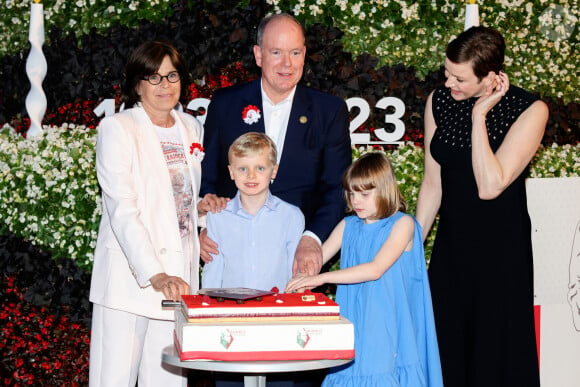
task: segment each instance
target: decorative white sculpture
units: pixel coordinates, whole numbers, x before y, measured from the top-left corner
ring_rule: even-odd
[[[465,18],[464,27],[464,31],[474,26],[480,26],[479,19],[478,5],[476,0],[468,0],[468,4],[466,6]]]
[[[47,104],[47,100],[42,87],[42,83],[47,72],[47,63],[42,50],[42,46],[44,42],[44,28],[43,5],[38,0],[31,4],[31,10],[29,36],[29,40],[31,44],[31,49],[26,64],[26,71],[31,84],[31,88],[26,98],[25,104],[31,121],[31,125],[27,132],[28,137],[38,135],[42,133],[42,120],[46,110]]]

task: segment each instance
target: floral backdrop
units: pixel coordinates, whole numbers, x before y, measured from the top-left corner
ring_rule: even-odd
[[[43,135],[27,139],[23,136],[29,124],[23,102],[30,86],[24,70],[28,47],[27,36],[29,1],[7,0],[0,5],[0,136],[0,288],[1,299],[0,382],[4,385],[87,385],[90,310],[88,288],[101,205],[94,167],[95,128],[99,120],[92,110],[105,98],[114,98],[118,109],[123,66],[128,52],[144,39],[165,38],[173,41],[188,60],[193,83],[182,102],[199,97],[210,98],[215,89],[255,78],[260,73],[254,64],[250,48],[258,21],[267,12],[280,9],[292,12],[307,25],[308,55],[303,82],[344,98],[363,96],[372,107],[383,96],[396,96],[406,104],[404,146],[384,149],[362,145],[353,146],[353,159],[368,151],[385,151],[394,162],[400,184],[413,212],[423,171],[422,118],[425,100],[430,90],[443,83],[442,56],[446,42],[462,30],[464,3],[435,0],[429,2],[320,0],[274,1],[109,1],[81,0],[70,2],[60,0],[44,1],[47,37],[44,52],[50,68],[43,85],[48,101]],[[559,2],[507,0],[480,4],[482,23],[502,29],[510,47],[507,66],[514,82],[541,95],[550,107],[551,114],[543,144],[532,163],[529,177],[580,176],[577,27],[578,6],[568,0]],[[384,126],[384,113],[373,110],[368,121],[356,131],[373,133],[375,127]],[[202,385],[206,381],[192,379],[190,385]],[[200,110],[189,112],[195,116],[205,113]]]
[[[443,61],[446,44],[463,29],[466,2],[449,0],[422,0],[418,1],[400,0],[389,1],[381,0],[352,1],[344,0],[323,0],[308,2],[301,0],[267,0],[276,10],[291,9],[306,23],[315,23],[323,20],[345,32],[345,49],[355,54],[373,53],[379,57],[381,64],[403,63],[415,67],[420,75],[424,76],[430,71],[438,69]],[[580,12],[577,0],[559,0],[549,3],[544,0],[508,0],[498,1],[478,0],[481,23],[500,30],[508,43],[506,66],[514,84],[522,85],[545,95],[554,96],[569,101],[577,101],[579,81],[576,73],[578,66],[578,32],[577,25]]]
[[[393,0],[265,0],[273,11],[290,11],[308,26],[318,23],[336,27],[345,33],[343,40],[345,49],[354,54],[371,53],[379,58],[381,65],[402,63],[416,68],[421,77],[439,68],[442,62],[446,43],[462,29],[465,11],[465,1],[451,0]],[[578,22],[580,11],[577,0],[503,0],[497,1],[479,0],[481,23],[501,30],[508,43],[507,64],[514,83],[547,95],[562,99],[566,102],[577,101],[580,81],[576,74],[578,66]],[[186,7],[194,4],[215,3],[237,7],[258,3],[252,0],[230,1],[191,0],[187,1],[156,0],[148,1],[127,0],[122,2],[87,0],[68,2],[60,0],[44,0],[46,12],[47,26],[57,26],[67,33],[73,32],[80,36],[93,30],[104,31],[117,24],[136,26],[143,20],[157,22],[172,14],[177,7]],[[28,48],[26,38],[28,19],[29,0],[6,0],[4,12],[0,17],[0,35],[7,38],[0,40],[0,55],[20,52]]]

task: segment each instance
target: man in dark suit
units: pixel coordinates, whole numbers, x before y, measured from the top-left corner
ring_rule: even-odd
[[[236,188],[228,173],[228,147],[241,134],[252,131],[266,132],[277,144],[279,168],[276,179],[271,186],[271,192],[282,199],[299,207],[305,215],[306,229],[295,255],[293,274],[300,272],[315,274],[320,271],[322,263],[321,245],[344,214],[345,206],[341,183],[342,174],[351,162],[351,154],[348,112],[345,102],[338,98],[297,84],[302,76],[306,51],[303,27],[289,14],[277,14],[264,18],[258,27],[257,42],[253,49],[256,62],[262,70],[262,77],[250,83],[229,87],[215,92],[207,112],[204,137],[205,157],[202,163],[202,176],[201,195],[214,194],[220,197],[233,197]],[[200,236],[202,259],[207,262],[219,247],[202,232]]]

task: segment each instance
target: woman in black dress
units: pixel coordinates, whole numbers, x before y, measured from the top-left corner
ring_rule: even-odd
[[[438,88],[429,96],[425,111],[425,171],[417,206],[417,218],[423,227],[423,239],[427,235],[438,212],[440,219],[429,271],[445,387],[489,386],[530,387],[539,386],[538,363],[534,330],[533,299],[533,270],[530,221],[527,209],[524,181],[529,163],[540,145],[548,116],[547,106],[536,97],[522,89],[509,84],[508,75],[502,71],[505,47],[504,39],[497,31],[484,27],[472,27],[462,33],[447,46],[445,63],[446,87]]]

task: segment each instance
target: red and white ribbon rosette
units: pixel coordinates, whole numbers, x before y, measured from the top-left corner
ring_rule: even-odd
[[[248,105],[243,109],[242,114],[242,118],[245,123],[249,125],[256,123],[260,120],[261,116],[260,111],[257,106],[252,105]]]
[[[203,146],[199,143],[192,143],[190,146],[190,153],[194,158],[200,162],[201,162],[204,156],[205,155]]]

